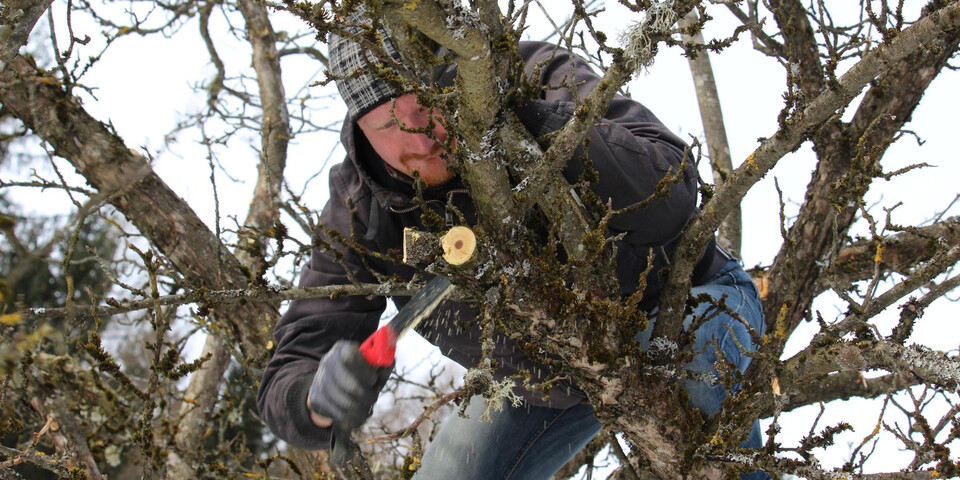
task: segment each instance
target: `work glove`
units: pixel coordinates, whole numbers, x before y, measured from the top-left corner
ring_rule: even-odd
[[[393,367],[379,367],[369,364],[359,350],[359,344],[353,341],[341,340],[334,344],[321,361],[309,389],[308,398],[308,407],[316,415],[333,420],[334,451],[338,453],[344,452],[351,432],[362,425],[371,414],[380,392],[392,371]]]

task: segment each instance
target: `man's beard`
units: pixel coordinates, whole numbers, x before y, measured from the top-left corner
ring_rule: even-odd
[[[447,159],[446,150],[439,144],[435,143],[431,148],[429,154],[418,154],[408,153],[401,156],[400,161],[411,173],[416,170],[423,181],[429,185],[437,185],[446,181],[453,177],[453,173],[446,170]],[[443,162],[444,166],[442,169],[432,168],[426,171],[419,167],[427,163],[433,164],[435,162]]]

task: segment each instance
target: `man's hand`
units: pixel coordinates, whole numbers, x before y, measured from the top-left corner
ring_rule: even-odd
[[[333,427],[337,430],[346,434],[361,426],[371,414],[380,391],[388,379],[393,367],[377,367],[369,364],[360,353],[358,343],[340,339],[322,359],[309,389],[307,401],[312,420],[319,427]]]

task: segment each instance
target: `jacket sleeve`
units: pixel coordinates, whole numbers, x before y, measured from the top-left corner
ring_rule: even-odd
[[[602,120],[588,132],[586,156],[598,174],[596,181],[590,183],[590,189],[604,202],[617,209],[645,200],[654,194],[657,184],[668,174],[681,174],[681,180],[673,184],[668,192],[632,214],[616,217],[610,224],[611,234],[626,234],[618,244],[618,268],[625,294],[632,291],[625,282],[636,284],[636,275],[645,265],[648,252],[653,248],[657,257],[656,262],[662,265],[672,244],[695,212],[698,197],[696,167],[689,155],[683,164],[687,146],[681,139],[667,129],[649,109],[632,99],[618,95],[612,101]],[[537,137],[561,128],[574,114],[576,106],[575,99],[584,97],[598,84],[600,77],[579,57],[548,43],[525,42],[521,44],[521,53],[526,60],[526,75],[545,88],[541,96],[516,110],[521,122]],[[573,184],[579,181],[583,170],[583,163],[578,160],[584,153],[580,148],[564,170],[564,176]],[[659,289],[658,282],[649,282],[646,297],[651,298]],[[577,90],[577,97],[569,89],[572,84]]]
[[[375,330],[385,306],[384,297],[342,296],[337,298],[315,298],[293,301],[278,323],[274,331],[276,349],[262,376],[258,394],[258,406],[261,416],[274,434],[296,447],[306,449],[330,449],[331,429],[319,429],[310,420],[306,400],[307,392],[320,360],[336,341],[343,339],[362,341]],[[315,247],[309,261],[301,270],[299,286],[303,287],[350,284],[344,268],[350,268],[359,282],[377,282],[376,278],[367,269],[358,254],[352,250],[334,244],[334,249]],[[336,187],[331,173],[331,196],[321,214],[323,228],[350,233],[350,210]],[[331,240],[321,232],[315,245],[322,245]]]

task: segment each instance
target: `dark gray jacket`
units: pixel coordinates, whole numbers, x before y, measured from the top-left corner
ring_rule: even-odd
[[[330,430],[313,426],[306,407],[307,391],[320,359],[336,340],[349,339],[361,342],[375,330],[387,300],[381,297],[345,296],[294,301],[275,329],[276,349],[262,376],[258,400],[261,416],[275,434],[298,448],[325,449],[330,446]],[[340,135],[349,157],[330,171],[330,197],[320,217],[324,229],[338,231],[371,251],[384,252],[401,248],[403,227],[422,227],[420,210],[411,207],[412,188],[408,181],[392,176],[355,125],[346,120]],[[678,171],[686,145],[641,104],[624,97],[615,98],[602,123],[589,132],[588,154],[600,179],[591,187],[602,200],[611,199],[614,208],[621,208],[649,197],[662,177],[670,170]],[[632,214],[615,219],[610,225],[611,233],[626,233],[618,245],[617,272],[623,296],[634,292],[651,247],[657,254],[656,264],[662,264],[681,230],[696,211],[697,189],[695,167],[688,161],[684,182],[675,185],[669,195]],[[314,249],[310,262],[302,268],[300,283],[302,287],[379,281],[392,276],[410,280],[413,269],[339,247]],[[440,348],[442,353],[468,368],[477,365],[481,353],[478,328],[458,329],[458,325],[473,324],[474,313],[466,305],[447,301],[417,331]],[[533,76],[537,64],[540,85],[578,85],[582,96],[593,88],[600,79],[582,60],[543,42],[520,42],[527,76]],[[547,90],[540,99],[518,110],[522,123],[537,135],[560,128],[573,114],[573,98],[566,88]],[[476,220],[474,206],[457,178],[443,185],[427,189],[428,205],[442,215],[449,199],[471,222]],[[540,378],[546,374],[507,339],[496,341],[497,375],[501,378],[525,369]],[[550,392],[548,404],[539,394],[517,390],[529,403],[564,408],[583,401],[583,394],[568,385],[560,385]],[[695,276],[706,279],[723,263],[712,244],[703,254]],[[644,308],[655,307],[660,286],[653,273],[645,293]],[[573,183],[580,175],[580,162],[571,162],[563,174]],[[319,233],[317,242],[337,244],[328,234]],[[394,298],[398,308],[409,299]]]

